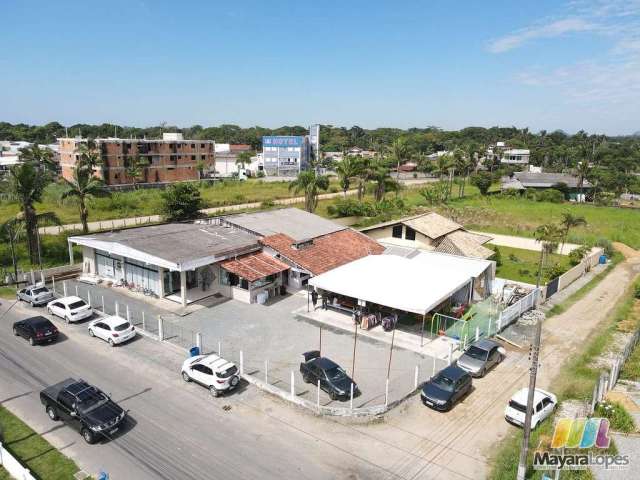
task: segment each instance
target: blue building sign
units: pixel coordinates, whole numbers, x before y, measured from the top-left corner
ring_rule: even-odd
[[[264,136],[262,140],[263,147],[301,147],[303,144],[303,136]]]

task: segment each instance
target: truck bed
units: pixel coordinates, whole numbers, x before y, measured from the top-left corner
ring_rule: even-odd
[[[69,386],[78,382],[71,377],[60,382],[45,388],[40,393],[40,398],[43,405],[47,399],[56,402],[60,392],[65,389]]]

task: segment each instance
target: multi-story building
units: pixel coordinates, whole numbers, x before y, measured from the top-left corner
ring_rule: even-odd
[[[520,165],[528,165],[530,160],[530,149],[523,149],[511,148],[506,145],[505,142],[496,142],[496,144],[489,147],[486,153],[486,159],[493,160],[499,160],[501,164]]]
[[[207,140],[185,140],[181,133],[165,133],[162,140],[107,138],[94,140],[101,159],[101,165],[96,168],[96,175],[103,179],[107,185],[114,186],[138,183],[169,183],[179,181],[197,180],[203,175],[214,169],[215,159],[214,142]],[[58,138],[60,161],[63,178],[72,179],[74,169],[80,155],[78,149],[81,144],[86,144],[88,140],[84,138]],[[132,179],[130,167],[134,165],[140,166],[140,176]]]
[[[319,137],[320,129],[319,125],[312,125],[309,130],[309,135],[303,136],[264,136],[262,140],[264,169],[266,175],[279,176],[295,176],[301,171],[306,169],[310,166],[312,159],[319,159],[320,152]]]

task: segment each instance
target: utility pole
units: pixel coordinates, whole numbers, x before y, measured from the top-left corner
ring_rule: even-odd
[[[525,480],[527,465],[527,460],[531,430],[531,425],[533,410],[533,406],[536,383],[541,337],[542,326],[543,320],[539,319],[536,325],[536,329],[535,333],[534,342],[531,347],[531,359],[530,376],[528,392],[526,413],[524,429],[524,433],[517,474],[517,480]]]

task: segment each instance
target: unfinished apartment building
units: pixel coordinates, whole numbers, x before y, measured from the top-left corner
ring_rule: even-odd
[[[136,184],[158,184],[192,180],[197,180],[209,172],[214,170],[215,156],[214,142],[207,140],[185,140],[180,133],[165,133],[162,140],[107,138],[97,139],[93,142],[101,158],[101,165],[96,168],[96,175],[103,179],[106,185],[113,187]],[[72,179],[73,171],[80,155],[78,149],[81,144],[86,144],[88,140],[84,138],[60,138],[58,141],[62,174],[65,179]],[[135,165],[139,168],[130,168]]]

